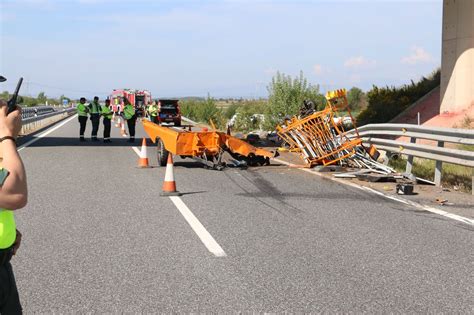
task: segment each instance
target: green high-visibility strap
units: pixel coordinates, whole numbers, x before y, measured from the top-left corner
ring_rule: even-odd
[[[88,109],[85,104],[79,103],[76,108],[79,116],[87,116]]]
[[[6,249],[12,246],[15,241],[16,237],[16,228],[13,211],[2,209],[0,209],[0,249]]]
[[[93,102],[90,104],[91,108],[91,114],[98,114],[99,112],[99,104],[95,102]]]
[[[135,108],[131,105],[129,104],[124,107],[123,111],[125,119],[128,120],[132,118],[135,114]]]
[[[102,115],[106,118],[111,119],[113,114],[109,107],[104,105],[102,106],[101,107],[101,111]]]

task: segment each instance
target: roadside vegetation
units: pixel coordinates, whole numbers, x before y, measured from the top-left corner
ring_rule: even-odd
[[[64,100],[68,100],[68,102],[71,102],[71,99],[63,95],[58,98],[52,98],[48,97],[44,92],[40,92],[36,97],[27,96],[23,96],[19,95],[18,98],[18,104],[26,107],[42,105],[48,104],[49,105],[62,105]],[[8,91],[3,91],[5,92],[0,93],[0,100],[8,100],[11,96]]]
[[[293,77],[283,73],[277,72],[267,87],[269,95],[267,99],[248,100],[240,99],[221,99],[217,100],[209,96],[204,100],[193,99],[181,101],[181,110],[184,116],[199,122],[209,124],[211,119],[220,129],[225,129],[229,122],[232,126],[232,130],[243,132],[249,132],[257,130],[273,131],[278,123],[279,124],[284,117],[290,117],[298,114],[304,100],[311,100],[315,104],[317,111],[323,109],[326,105],[326,101],[324,96],[320,91],[319,85],[310,84],[301,71],[298,76]],[[348,91],[348,100],[352,111],[356,114],[366,107],[366,95],[360,88],[354,87]]]
[[[472,192],[472,168],[447,163],[443,163],[442,168],[441,184],[444,187],[465,192]],[[412,172],[415,176],[432,181],[434,180],[435,161],[418,158],[414,158]],[[405,172],[407,159],[400,157],[397,159],[392,159],[389,164],[392,167],[399,172]]]
[[[417,82],[411,81],[411,84],[404,85],[401,87],[381,87],[374,86],[367,94],[367,107],[357,116],[357,124],[360,126],[371,123],[385,123],[394,118],[419,99],[435,88],[440,85],[440,68],[427,77],[424,77]]]
[[[441,184],[444,187],[466,192],[472,192],[472,176],[474,176],[474,170],[468,167],[447,163],[443,163],[442,168]],[[434,179],[435,161],[418,158],[414,158],[413,168],[412,171],[415,176],[433,181]],[[389,164],[399,172],[404,172],[406,168],[406,158],[400,157],[400,158],[391,160]],[[474,120],[467,116],[466,116],[458,128],[467,129],[474,129]],[[474,151],[474,145],[457,145],[456,147],[461,150]]]

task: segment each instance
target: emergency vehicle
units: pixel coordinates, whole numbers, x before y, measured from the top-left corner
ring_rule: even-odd
[[[127,99],[130,104],[134,106],[138,116],[142,116],[145,110],[146,106],[151,105],[152,101],[151,93],[146,90],[122,89],[114,89],[109,98],[111,102],[111,108],[114,112],[119,113],[123,111],[124,103],[124,99]]]

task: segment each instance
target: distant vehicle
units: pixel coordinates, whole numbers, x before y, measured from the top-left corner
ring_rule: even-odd
[[[158,99],[158,109],[159,113],[157,117],[159,124],[166,123],[174,123],[175,126],[181,126],[181,114],[179,105],[179,101],[175,99]]]
[[[145,107],[151,104],[152,100],[150,91],[145,90],[123,89],[114,89],[112,93],[109,97],[111,101],[111,109],[115,112],[122,112],[124,107],[124,99],[127,99],[135,108],[137,116],[143,116],[145,111]]]

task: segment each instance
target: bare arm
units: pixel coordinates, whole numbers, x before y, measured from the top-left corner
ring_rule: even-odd
[[[17,151],[15,143],[10,140],[5,140],[0,143],[0,150],[3,158],[2,167],[10,172],[10,173],[0,188],[0,208],[15,210],[24,207],[27,203],[27,184],[26,175],[23,163]],[[21,113],[19,108],[7,115],[8,108],[6,102],[0,100],[0,139],[6,136],[10,136],[16,139],[21,128]]]

